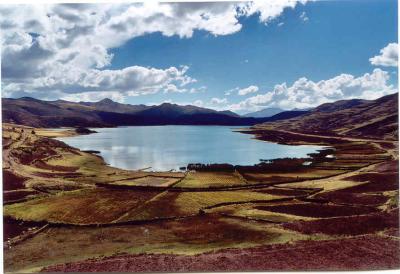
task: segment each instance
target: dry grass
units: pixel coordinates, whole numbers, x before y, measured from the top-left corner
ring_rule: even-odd
[[[82,224],[94,224],[109,223],[118,218],[126,212],[150,199],[158,193],[152,192],[128,191],[112,190],[98,188],[94,189],[86,189],[62,193],[44,198],[36,199],[21,203],[8,205],[4,207],[4,215],[12,217],[16,219],[35,221],[45,221],[57,223]]]
[[[304,195],[304,190],[295,188],[321,188],[321,196],[329,199],[340,198],[339,202],[351,200],[354,196],[329,197],[326,193],[343,189],[357,194],[366,192],[384,191],[386,201],[380,208],[398,207],[398,189],[392,173],[398,172],[397,163],[378,165],[343,174],[335,166],[352,168],[373,162],[376,155],[382,151],[363,143],[338,146],[337,155],[346,158],[366,154],[359,163],[353,159],[325,163],[328,169],[306,168],[301,172],[247,173],[244,177],[252,182],[278,182],[280,187],[294,188],[294,190],[271,188],[233,191],[175,192],[152,192],[95,188],[94,183],[154,186],[169,186],[183,177],[185,173],[132,171],[127,171],[107,166],[99,156],[60,146],[53,147],[53,143],[43,142],[42,146],[53,151],[38,166],[20,164],[16,161],[11,163],[12,169],[20,176],[29,178],[25,183],[27,187],[38,186],[58,194],[5,206],[5,215],[19,219],[74,224],[93,224],[178,217],[173,220],[165,220],[147,224],[98,228],[68,227],[52,228],[5,251],[6,271],[36,271],[44,266],[125,252],[135,254],[146,252],[184,254],[195,254],[233,247],[237,248],[294,241],[301,239],[318,240],[323,238],[322,232],[332,235],[346,234],[341,231],[346,230],[353,217],[330,217],[356,214],[361,215],[376,210],[360,207],[323,205],[298,202],[271,202],[277,199]],[[191,188],[201,188],[246,185],[246,181],[234,173],[218,172],[191,172],[176,186]],[[7,144],[17,141],[17,148],[29,150],[40,137],[29,134],[32,130],[25,130],[24,134],[8,130],[4,135]],[[283,230],[281,225],[268,223],[263,221],[298,224],[292,231]],[[362,219],[357,219],[351,234],[364,232]],[[299,183],[285,183],[299,179],[307,180]],[[76,187],[85,189],[63,192]],[[373,192],[367,199],[378,198]],[[377,224],[380,219],[374,219],[370,222]],[[315,179],[332,175],[331,178]],[[382,230],[389,226],[383,223]],[[305,236],[297,231],[310,234]]]
[[[175,201],[176,205],[180,208],[181,212],[191,212],[199,210],[197,209],[224,203],[246,202],[258,200],[257,201],[263,200],[268,201],[282,198],[281,196],[277,196],[268,194],[260,193],[249,191],[221,191],[217,192],[184,192],[179,195]]]
[[[327,179],[310,180],[302,182],[294,183],[281,184],[280,186],[284,187],[295,188],[308,188],[323,189],[324,192],[327,191],[342,189],[363,184],[363,183],[345,180],[344,180],[340,178],[325,178]]]
[[[177,178],[181,178],[185,177],[185,173],[181,172],[173,172],[163,171],[159,172],[154,171],[150,172],[142,172],[145,174],[149,176],[158,177],[164,177]]]
[[[81,260],[88,258],[107,256],[120,253],[136,254],[147,253],[182,254],[190,255],[230,248],[250,247],[274,243],[285,243],[309,238],[296,232],[285,230],[257,222],[247,222],[226,218],[205,217],[203,218],[198,217],[181,220],[136,226],[120,226],[100,228],[81,228],[77,227],[63,228],[51,228],[33,238],[5,251],[5,270],[16,272],[38,271],[44,266]]]
[[[206,207],[217,205],[223,203],[238,203],[263,200],[268,201],[282,198],[282,196],[278,196],[248,191],[225,191],[189,192],[169,192],[167,191],[155,197],[139,207],[126,214],[120,221],[138,220],[142,220],[188,216],[198,214],[200,210]]]
[[[61,128],[56,130],[54,129],[36,128],[38,129],[35,129],[36,134],[40,136],[52,138],[77,136],[76,135],[78,134],[72,129],[61,129]]]
[[[235,173],[221,172],[189,172],[186,176],[181,182],[176,185],[176,187],[200,188],[217,187],[231,186],[240,185],[244,185],[247,183]]]
[[[271,222],[282,223],[291,222],[299,220],[314,220],[314,218],[310,217],[299,216],[282,213],[274,212],[270,212],[263,210],[257,209],[257,207],[262,206],[266,206],[271,205],[267,203],[263,204],[257,203],[255,204],[243,204],[231,205],[223,206],[205,211],[208,213],[216,213],[223,214],[229,216],[241,217],[245,219],[260,220]]]
[[[398,208],[389,212],[380,212],[359,216],[349,216],[334,218],[311,220],[313,221],[301,221],[283,225],[285,228],[292,229],[306,234],[323,233],[330,235],[358,235],[370,233],[374,233],[388,229],[395,229],[399,227],[399,213]]]
[[[307,203],[287,203],[289,204],[269,205],[262,205],[256,206],[256,209],[269,212],[273,212],[282,213],[299,216],[319,218],[325,218],[346,216],[359,215],[367,214],[377,212],[378,210],[374,208],[366,207],[358,206],[360,207],[355,206],[327,204]]]
[[[276,172],[254,173],[244,173],[243,176],[251,183],[255,183],[259,182],[266,183],[275,183],[288,182],[298,180],[313,179],[317,179],[323,177],[337,175],[344,172],[341,170],[329,170],[309,168],[310,169],[305,169],[300,171],[290,172]]]
[[[17,190],[7,191],[3,192],[3,201],[6,202],[18,200],[27,198],[31,198],[39,194],[40,194],[40,192],[30,189],[24,189],[22,190]]]
[[[131,180],[124,180],[112,182],[113,185],[134,186],[154,186],[167,187],[175,183],[180,179],[178,178],[159,177],[149,176]]]

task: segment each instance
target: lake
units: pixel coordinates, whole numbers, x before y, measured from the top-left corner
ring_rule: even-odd
[[[155,171],[176,170],[190,163],[229,163],[235,165],[251,165],[259,163],[261,159],[271,159],[287,157],[303,157],[323,147],[317,146],[292,146],[270,143],[254,139],[252,135],[234,132],[235,127],[223,126],[134,126],[130,127],[106,128],[92,128],[99,133],[70,137],[56,138],[72,146],[84,150],[97,150],[107,163],[112,166],[124,169],[141,169],[150,167]]]

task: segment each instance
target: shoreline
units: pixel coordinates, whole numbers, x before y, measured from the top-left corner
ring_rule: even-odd
[[[331,148],[331,146],[317,144],[307,143],[301,144],[279,143],[263,139],[256,135],[251,133],[252,129],[250,128],[233,128],[230,126],[221,126],[230,128],[231,132],[243,134],[251,134],[255,136],[250,139],[275,144],[292,146],[305,147],[315,150],[308,153],[312,154],[317,153],[320,151],[326,150]],[[45,129],[41,128],[36,130],[38,135],[45,137],[54,138],[58,140],[58,138],[66,138],[84,135],[89,135],[93,133],[82,134],[75,132],[74,128],[63,128]],[[214,163],[190,162],[186,163],[184,167],[186,168],[191,165],[195,165],[199,164],[204,165],[220,165],[243,166],[250,166],[262,164],[264,162],[287,158],[298,159],[309,158],[311,157],[307,154],[303,156],[288,157],[286,156],[271,158],[261,158],[253,164],[232,164],[228,162],[218,163]],[[150,170],[156,172],[166,172],[171,171],[178,172],[182,172],[180,168],[179,164],[176,168],[172,169],[164,169]],[[137,171],[141,171],[147,169],[152,169],[152,167],[139,168],[131,169],[123,167],[113,166],[113,167],[122,169],[126,170]],[[84,152],[92,152],[97,155],[101,157],[101,150],[86,149]],[[210,127],[207,125],[184,125],[182,126],[201,127]],[[133,128],[138,126],[122,126],[125,127],[131,127]],[[100,128],[90,128],[95,130]],[[175,125],[166,125],[171,126],[175,127]],[[117,127],[108,127],[111,128],[119,128]],[[65,143],[65,140],[60,140]],[[78,146],[74,148],[79,149]],[[152,125],[148,126],[152,128]]]
[[[336,145],[348,142],[366,142],[389,143],[394,143],[398,146],[398,141],[377,140],[367,139],[356,139],[352,138],[348,139],[345,137],[334,137],[334,140],[340,140],[343,142],[328,142],[333,140],[328,136],[322,137],[320,141],[306,141],[286,139],[279,140],[279,141],[268,139],[270,136],[265,136],[260,134],[260,130],[264,132],[268,132],[268,129],[261,129],[247,128],[243,128],[234,132],[253,135],[256,140],[285,145],[294,146],[321,146],[321,148],[307,155],[309,157],[299,157],[289,158],[294,160],[299,159],[312,159],[313,157],[318,158],[318,155],[323,155],[326,150],[335,150],[328,156],[334,157],[336,149],[335,146]],[[14,124],[7,124],[3,123],[3,126],[20,127],[35,131],[37,136],[53,139],[63,143],[66,146],[70,146],[62,141],[57,140],[56,138],[72,137],[77,136],[94,134],[95,132],[86,134],[78,133],[72,128],[49,129],[43,128],[35,128],[26,126],[22,126]],[[136,172],[145,171],[151,167],[136,169],[125,169],[112,166],[105,161],[98,151],[92,150],[80,150],[79,148],[71,147],[84,153],[88,153],[102,159],[105,165],[119,170]],[[284,159],[286,158],[273,158],[266,161],[262,158],[257,164],[251,165],[244,165],[247,166],[256,166],[266,162]],[[155,171],[150,171],[150,173],[166,173],[171,171],[169,170],[159,170]],[[180,173],[184,174],[184,172],[177,170],[173,173]],[[398,147],[392,156],[396,156],[396,151],[398,152]],[[235,165],[227,164],[235,167],[243,165]],[[209,165],[221,165],[219,164],[206,164]],[[320,138],[320,136],[315,136],[316,138]]]
[[[309,146],[321,146],[321,149],[319,149],[314,152],[307,155],[309,157],[295,157],[289,159],[296,160],[302,159],[313,160],[329,156],[334,159],[337,152],[337,146],[347,143],[358,142],[362,142],[387,143],[394,144],[394,153],[389,153],[394,159],[398,159],[396,152],[398,152],[398,141],[363,139],[356,139],[352,138],[348,139],[345,137],[335,137],[333,142],[328,142],[333,140],[328,136],[319,137],[321,136],[313,136],[322,140],[315,142],[307,140],[307,141],[295,139],[295,140],[290,139],[290,135],[288,139],[282,139],[278,141],[267,139],[271,136],[260,134],[260,129],[249,128],[245,130],[241,129],[238,133],[254,135],[254,139],[267,142],[295,146],[300,146],[304,145]],[[66,146],[79,151],[85,154],[89,154],[101,159],[104,163],[104,166],[123,171],[130,172],[140,172],[148,169],[150,167],[133,170],[125,169],[112,166],[105,162],[102,156],[98,155],[100,151],[90,150],[82,150],[70,146],[64,142],[58,140],[55,138],[67,137],[71,137],[83,135],[89,135],[94,133],[84,134],[76,132],[73,128],[47,129],[41,128],[36,128],[3,123],[3,126],[29,129],[35,131],[35,134],[39,137],[54,139]],[[235,165],[227,164],[233,167],[253,167],[268,162],[286,159],[287,158],[275,158],[266,160],[262,159],[256,164],[252,165]],[[167,173],[171,170],[161,170],[159,171],[151,171],[145,173]],[[173,173],[180,173],[184,174],[184,172],[178,170]],[[211,166],[215,165],[217,166],[222,164],[206,164]],[[263,133],[270,131],[264,128]],[[324,152],[330,151],[329,155]],[[339,142],[334,142],[338,140],[342,140]]]

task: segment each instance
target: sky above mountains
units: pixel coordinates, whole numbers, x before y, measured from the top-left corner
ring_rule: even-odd
[[[397,0],[312,1],[276,0],[259,2],[177,3],[88,4],[26,5],[0,5],[2,96],[15,98],[26,96],[49,100],[62,99],[74,101],[97,101],[108,97],[119,102],[135,104],[155,104],[165,102],[194,105],[244,113],[271,107],[286,109],[313,107],[322,103],[351,98],[374,99],[397,91],[397,64],[398,56],[397,33]]]

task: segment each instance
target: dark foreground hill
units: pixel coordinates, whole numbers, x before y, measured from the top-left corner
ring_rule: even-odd
[[[266,127],[272,127],[276,129],[311,134],[331,135],[371,138],[381,138],[393,140],[398,140],[398,93],[379,98],[375,100],[361,100],[357,99],[351,100],[343,100],[332,103],[326,103],[301,116],[276,122],[268,122],[260,125]]]
[[[156,106],[121,104],[108,99],[93,103],[89,102],[69,102],[64,100],[50,101],[44,101],[27,97],[16,99],[12,99],[6,98],[2,99],[2,112],[3,122],[38,127],[103,127],[137,125],[221,125],[244,126],[252,125],[269,121],[275,121],[295,117],[306,113],[299,111],[289,111],[280,113],[271,117],[265,118],[241,117],[235,113],[228,111],[220,111],[188,105],[184,106],[166,103]]]

